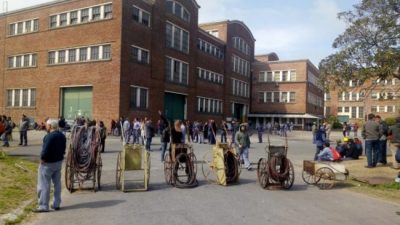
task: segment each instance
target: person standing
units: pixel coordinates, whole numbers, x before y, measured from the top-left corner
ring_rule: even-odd
[[[263,125],[259,123],[257,126],[257,129],[256,127],[258,135],[259,143],[262,143],[262,136],[264,131],[263,126]]]
[[[133,123],[132,136],[133,134],[133,143],[139,144],[140,136],[141,136],[140,127],[141,126],[139,121],[136,117]]]
[[[170,141],[170,125],[167,119],[163,116],[161,111],[158,111],[159,115],[160,115],[163,126],[160,127],[162,127],[161,134],[161,162],[164,162],[165,155],[166,149],[167,151],[167,146]]]
[[[391,150],[392,152],[392,158],[393,162],[392,167],[395,169],[399,169],[400,163],[400,117],[397,117],[396,119],[396,123],[393,125],[389,127],[388,134],[390,138],[390,143],[392,146]],[[400,182],[400,172],[398,178],[399,180],[395,182]]]
[[[131,133],[131,126],[129,120],[129,119],[130,118],[126,117],[125,121],[124,121],[122,126],[124,139],[126,145],[127,144],[128,144],[130,139]]]
[[[358,130],[359,128],[357,123],[354,123],[353,130],[354,134],[354,138],[357,138],[358,136]]]
[[[236,131],[235,138],[235,142],[238,148],[239,148],[240,158],[240,159],[244,161],[244,165],[246,169],[250,171],[252,170],[251,165],[249,158],[249,145],[250,147],[249,136],[245,124],[241,124],[237,133]]]
[[[2,118],[3,123],[5,128],[5,130],[2,135],[2,137],[3,143],[4,141],[3,147],[9,147],[8,136],[12,131],[12,126],[5,115],[3,115]]]
[[[46,128],[49,133],[44,137],[42,150],[40,156],[41,160],[40,165],[38,169],[38,184],[37,188],[38,200],[38,207],[32,211],[38,213],[49,211],[50,191],[52,182],[54,186],[54,196],[53,203],[51,207],[55,210],[59,210],[61,202],[61,172],[62,164],[64,157],[66,146],[66,138],[58,129],[58,120],[49,120],[46,122],[47,126]]]
[[[144,125],[146,141],[145,147],[147,151],[151,151],[151,147],[152,139],[153,138],[155,133],[155,129],[154,128],[151,120],[150,119],[146,121],[145,122],[145,127]]]
[[[311,128],[312,133],[313,137],[313,144],[317,143],[316,142],[316,135],[318,131],[316,122],[313,122],[313,124]]]
[[[226,122],[223,120],[221,124],[221,143],[227,143],[227,130],[228,128]]]
[[[29,125],[29,121],[26,115],[22,115],[21,121],[19,127],[20,137],[20,141],[19,145],[27,146],[27,133]]]
[[[376,115],[375,120],[376,118],[376,121],[379,125],[379,137],[380,135],[379,141],[378,160],[377,162],[382,164],[385,165],[387,164],[387,142],[388,130],[389,128],[385,121],[383,121],[379,115]]]
[[[323,126],[321,126],[316,132],[314,144],[316,144],[316,152],[314,158],[315,161],[318,160],[318,156],[319,154],[323,149],[323,144],[326,143],[325,129],[324,131]]]
[[[379,125],[375,120],[374,122],[375,115],[373,114],[368,114],[368,121],[363,125],[362,136],[365,140],[365,147],[367,159],[367,163],[366,168],[371,168],[376,167],[377,161],[378,161],[379,141]]]
[[[101,152],[104,153],[105,151],[105,142],[107,135],[107,128],[105,126],[103,121],[100,121],[99,124],[99,130],[101,142]]]
[[[325,126],[326,138],[329,142],[330,139],[331,129],[331,127],[330,123],[326,122],[325,121]]]
[[[342,129],[343,137],[346,137],[347,136],[347,132],[348,128],[347,122],[344,122],[342,126]]]

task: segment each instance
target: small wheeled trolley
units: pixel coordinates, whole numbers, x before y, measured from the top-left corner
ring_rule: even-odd
[[[102,161],[100,152],[101,148],[101,142],[99,129],[94,126],[89,127],[81,126],[76,126],[72,128],[71,141],[67,155],[65,173],[65,180],[66,188],[72,193],[75,189],[75,185],[78,184],[78,188],[81,189],[85,181],[92,181],[93,185],[92,187],[95,192],[100,188],[101,182]]]
[[[206,180],[211,183],[216,183],[224,186],[238,182],[241,170],[239,156],[235,148],[228,144],[217,143],[213,148],[211,152],[207,152],[204,156],[202,167],[202,172]]]
[[[332,189],[336,181],[342,181],[347,180],[349,176],[349,172],[344,165],[339,163],[333,162],[320,162],[308,160],[303,160],[303,166],[302,177],[304,182],[308,184],[313,184],[317,185],[321,189]]]
[[[293,186],[295,176],[294,171],[292,163],[287,157],[288,144],[287,137],[285,137],[285,145],[279,146],[272,145],[268,135],[268,146],[265,148],[268,158],[260,158],[258,162],[257,171],[257,175],[258,181],[261,187],[265,189],[269,189],[272,187],[280,187],[285,189],[289,189]]]
[[[127,144],[123,146],[122,151],[118,153],[116,171],[116,188],[124,192],[143,191],[147,191],[149,186],[150,172],[150,153],[144,149],[144,145],[132,144]],[[139,171],[143,172],[143,176],[139,179],[132,173],[126,173],[129,171]],[[133,186],[132,188],[128,188],[128,186]]]
[[[164,160],[164,170],[166,183],[179,188],[185,188],[197,186],[197,181],[196,177],[197,171],[196,158],[193,149],[192,145],[186,144],[171,144],[171,150],[166,153]]]

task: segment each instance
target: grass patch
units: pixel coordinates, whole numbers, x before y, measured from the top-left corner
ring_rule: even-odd
[[[371,196],[380,198],[394,202],[400,203],[400,197],[399,192],[400,188],[400,184],[393,182],[395,178],[400,171],[393,169],[388,166],[378,166],[374,168],[369,169],[364,167],[366,164],[366,157],[362,157],[358,160],[354,160],[346,161],[342,162],[350,172],[350,177],[356,178],[358,180],[366,180],[373,177],[380,177],[388,180],[387,183],[375,185],[371,185],[364,183],[351,180],[347,181],[351,185],[350,190],[360,193],[363,193]],[[388,158],[388,161],[392,160]]]
[[[35,198],[36,193],[37,173],[38,164],[18,158],[4,155],[0,157],[0,216],[8,213],[17,208],[24,202],[31,199]]]

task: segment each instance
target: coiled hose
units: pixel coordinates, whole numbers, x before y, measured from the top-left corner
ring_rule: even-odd
[[[188,153],[190,154],[184,153],[179,153],[176,157],[175,162],[172,169],[173,169],[173,184],[178,188],[190,188],[198,186],[198,182],[196,178],[196,173],[194,167],[194,159],[196,158],[191,155],[195,153]],[[180,168],[181,163],[185,165],[185,172],[188,178],[184,180],[180,180],[178,176],[178,171]]]
[[[290,163],[288,159],[284,156],[272,156],[268,164],[270,176],[274,181],[282,182],[286,180],[289,175],[290,165]],[[278,167],[279,169],[276,168]]]

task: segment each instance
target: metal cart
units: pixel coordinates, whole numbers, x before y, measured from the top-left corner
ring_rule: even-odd
[[[302,177],[304,182],[308,184],[313,184],[317,185],[321,189],[330,189],[334,186],[336,181],[342,181],[347,180],[349,176],[349,172],[343,164],[332,162],[320,162],[307,160],[303,160],[303,166]],[[341,177],[343,179],[337,179]]]

